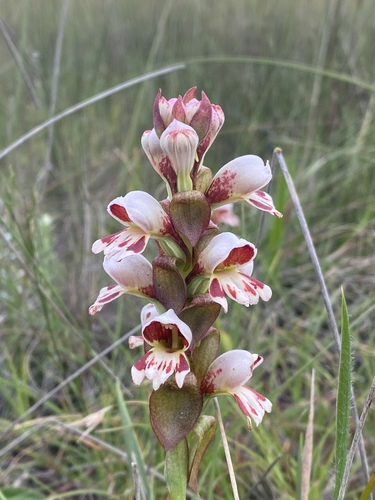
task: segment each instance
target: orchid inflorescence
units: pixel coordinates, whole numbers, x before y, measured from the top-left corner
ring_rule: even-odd
[[[163,447],[169,451],[191,431],[201,415],[204,398],[225,393],[232,395],[247,418],[249,429],[253,420],[258,425],[272,406],[269,400],[244,384],[251,378],[253,370],[263,361],[261,356],[242,350],[233,350],[219,355],[220,335],[213,325],[221,310],[228,311],[228,298],[246,306],[257,304],[259,300],[268,301],[271,297],[271,289],[252,275],[257,250],[253,244],[229,232],[221,232],[217,224],[238,225],[238,219],[233,210],[233,203],[242,200],[259,209],[281,218],[269,194],[261,190],[272,178],[270,166],[257,156],[247,155],[230,161],[213,176],[211,170],[203,165],[204,157],[224,123],[224,114],[220,106],[212,104],[203,91],[201,100],[196,99],[196,88],[190,88],[184,96],[167,100],[158,92],[153,109],[153,129],[144,132],[141,144],[152,166],[165,182],[168,197],[160,202],[144,191],[133,191],[108,203],[108,213],[125,227],[116,233],[97,240],[93,246],[93,253],[104,252],[104,270],[116,283],[101,289],[96,301],[89,309],[90,314],[94,314],[124,293],[143,297],[149,302],[141,311],[142,335],[129,337],[129,348],[144,347],[144,354],[132,367],[131,373],[134,384],[140,384],[145,378],[152,382],[153,391],[150,397],[150,415],[152,428]],[[142,254],[150,239],[155,240],[158,253],[151,264]]]

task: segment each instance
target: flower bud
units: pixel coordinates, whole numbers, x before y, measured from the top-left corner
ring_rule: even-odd
[[[160,146],[163,151],[169,158],[173,168],[177,175],[177,183],[178,191],[186,191],[192,189],[192,182],[190,178],[190,173],[193,167],[198,143],[198,135],[192,127],[174,119],[170,125],[166,129],[160,137]]]

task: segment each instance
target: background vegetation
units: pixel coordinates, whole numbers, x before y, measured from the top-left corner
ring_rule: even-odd
[[[120,416],[115,380],[117,376],[147,465],[151,467],[150,482],[156,498],[164,498],[163,454],[149,428],[147,402],[149,387],[134,387],[129,378],[135,354],[122,344],[38,407],[9,431],[9,425],[69,376],[138,323],[142,302],[127,296],[91,319],[87,312],[100,287],[110,283],[101,266],[101,258],[91,253],[91,242],[117,228],[104,209],[110,200],[133,189],[147,190],[161,200],[164,189],[139,145],[142,132],[152,126],[152,103],[159,87],[166,97],[177,96],[195,84],[226,111],[226,123],[205,162],[215,171],[235,156],[251,153],[270,160],[275,146],[282,147],[302,202],[339,321],[340,287],[344,287],[352,324],[354,388],[360,412],[375,370],[374,293],[375,278],[374,125],[375,68],[373,46],[375,31],[372,0],[265,1],[235,0],[106,0],[0,0],[1,13],[0,60],[0,148],[4,148],[35,126],[71,106],[117,84],[177,62],[185,62],[185,68],[125,89],[61,120],[3,157],[0,166],[0,344],[0,431],[8,430],[1,440],[0,484],[4,487],[21,487],[48,498],[132,498],[132,476],[125,438],[131,431]],[[255,274],[273,288],[273,300],[248,310],[233,303],[229,313],[219,317],[225,347],[240,347],[264,355],[265,363],[253,376],[252,386],[273,400],[274,411],[250,434],[244,419],[230,399],[220,399],[242,499],[298,499],[302,445],[308,418],[311,372],[315,369],[315,417],[311,499],[331,498],[334,462],[335,413],[338,361],[320,293],[283,177],[276,168],[272,189],[276,206],[285,214],[281,222],[267,216]],[[207,500],[232,498],[220,439],[218,433],[206,456],[200,480],[200,495]],[[235,206],[242,220],[239,234],[256,242],[260,214],[246,207]],[[374,469],[375,418],[371,410],[364,431],[369,463]],[[352,469],[348,499],[357,498],[363,486],[358,459]],[[74,434],[72,428],[86,430],[82,418],[101,410],[91,434],[101,442]]]

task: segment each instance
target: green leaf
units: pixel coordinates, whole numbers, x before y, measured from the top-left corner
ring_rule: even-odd
[[[42,500],[46,499],[46,497],[36,492],[26,488],[21,488],[5,487],[0,489],[0,500]]]
[[[142,452],[136,435],[134,431],[134,427],[121,392],[121,387],[118,379],[116,382],[116,395],[120,413],[120,417],[123,428],[123,436],[127,453],[131,461],[136,463],[142,487],[141,491],[145,500],[153,500],[153,495],[150,487],[150,483],[146,473],[146,466],[144,462]]]
[[[216,428],[216,421],[213,416],[201,415],[190,434],[189,449],[189,487],[196,493],[198,489],[198,475],[200,464],[205,453],[215,434]]]
[[[179,388],[173,381],[163,384],[158,390],[151,393],[150,400],[150,419],[152,428],[156,436],[160,443],[167,452],[174,447],[188,434],[195,424],[201,412],[203,404],[203,398],[197,386],[196,380],[193,374],[189,373],[185,379],[183,387]]]
[[[345,299],[344,293],[342,290],[342,309],[341,332],[341,349],[339,371],[339,375],[338,392],[336,410],[336,445],[335,449],[336,465],[336,475],[334,499],[337,499],[342,481],[346,463],[349,437],[349,430],[351,399],[351,347],[350,336],[349,319],[347,307]]]
[[[186,500],[186,494],[188,471],[188,449],[186,440],[183,439],[174,447],[166,453],[165,470],[165,474],[167,486],[169,493],[169,500]]]

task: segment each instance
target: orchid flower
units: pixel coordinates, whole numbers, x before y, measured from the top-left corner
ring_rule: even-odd
[[[260,298],[265,301],[269,300],[272,294],[271,289],[263,283],[251,277],[253,269],[253,259],[255,258],[257,251],[253,244],[228,232],[223,232],[214,237],[199,255],[197,263],[198,272],[201,274],[193,279],[200,280],[205,277],[209,279],[208,291],[212,300],[220,304],[226,313],[228,309],[228,305],[225,294],[237,302],[246,306],[257,304]]]
[[[227,203],[229,204],[222,205],[218,207],[212,212],[211,216],[211,220],[214,224],[223,223],[232,226],[232,227],[239,226],[240,222],[239,218],[233,211],[233,203]]]
[[[142,253],[144,250],[150,237],[157,239],[169,239],[172,241],[171,235],[174,231],[170,219],[158,201],[146,192],[140,191],[134,191],[129,193],[124,197],[118,197],[109,204],[107,209],[110,215],[126,227],[126,229],[110,235],[95,241],[92,247],[92,252],[97,253],[104,251],[104,255],[115,255],[118,261],[129,255]]]
[[[247,416],[248,427],[251,431],[252,425],[252,419],[258,425],[262,420],[265,412],[271,412],[272,408],[272,403],[266,398],[254,390],[244,385],[252,376],[253,370],[263,362],[263,357],[243,350],[231,350],[217,357],[209,367],[201,386],[201,393],[209,395],[231,394],[234,397],[240,409]]]
[[[245,155],[231,161],[221,168],[214,177],[206,193],[207,201],[212,204],[214,208],[227,203],[243,200],[263,211],[269,212],[279,218],[283,215],[276,210],[272,199],[270,195],[260,189],[269,183],[272,177],[271,169],[268,162],[264,165],[263,161],[260,157],[252,155]]]
[[[94,304],[89,307],[89,314],[93,315],[102,309],[104,305],[116,299],[121,295],[125,293],[138,296],[152,298],[154,297],[152,271],[152,267],[146,258],[141,255],[130,255],[119,262],[115,256],[105,256],[103,264],[104,269],[107,273],[117,284],[108,286],[101,289],[97,298]]]
[[[143,324],[142,335],[144,342],[151,347],[142,358],[134,364],[131,371],[133,381],[137,386],[143,381],[144,377],[152,381],[153,389],[156,390],[174,373],[178,387],[182,387],[186,376],[190,371],[190,366],[185,352],[189,347],[192,340],[192,332],[188,325],[179,319],[173,309],[159,315],[155,315],[156,309],[148,305],[143,311],[141,315],[141,319],[145,320],[145,317],[149,317],[148,321]],[[130,347],[136,347],[140,343],[131,338]]]

